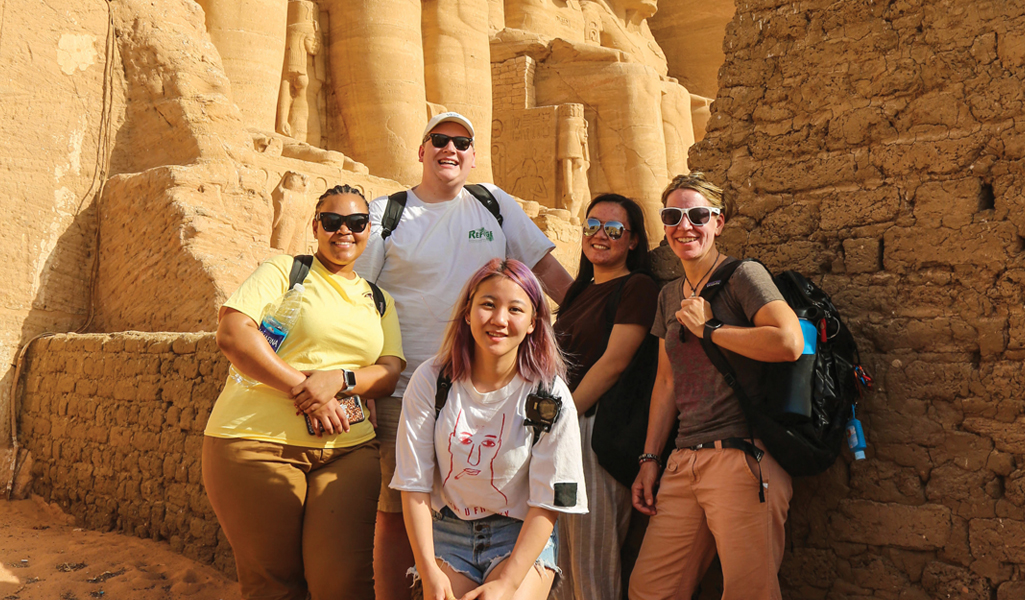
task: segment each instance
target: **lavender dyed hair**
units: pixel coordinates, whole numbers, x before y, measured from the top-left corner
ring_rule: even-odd
[[[504,261],[496,258],[491,260],[474,274],[466,284],[455,307],[438,355],[442,371],[453,381],[469,378],[476,345],[467,321],[475,294],[483,282],[494,277],[502,277],[512,281],[525,291],[531,302],[535,327],[522,341],[517,351],[517,369],[520,376],[531,382],[542,381],[551,386],[556,376],[566,379],[566,368],[562,353],[556,341],[551,322],[551,312],[539,282],[529,268],[521,262],[511,259]]]

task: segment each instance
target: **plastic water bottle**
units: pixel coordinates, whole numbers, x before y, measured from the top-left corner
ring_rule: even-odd
[[[273,350],[277,352],[290,330],[298,320],[301,310],[301,302],[305,287],[300,283],[296,283],[293,288],[289,290],[275,303],[270,303],[264,309],[259,329]],[[241,373],[232,366],[231,375],[235,382],[245,387],[250,387],[259,382]]]
[[[846,432],[848,445],[856,460],[864,460],[867,443],[864,434],[861,422],[857,418],[852,407],[852,418],[846,423]]]

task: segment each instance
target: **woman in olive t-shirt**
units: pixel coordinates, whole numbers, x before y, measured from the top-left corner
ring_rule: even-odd
[[[785,522],[792,491],[790,477],[767,452],[756,462],[758,439],[752,445],[746,421],[733,391],[705,354],[700,341],[706,337],[724,351],[747,389],[757,382],[758,362],[796,361],[804,347],[799,321],[775,287],[767,271],[756,263],[742,263],[711,304],[698,294],[708,282],[717,280],[716,269],[735,260],[719,252],[716,241],[732,211],[721,190],[698,173],[677,176],[663,193],[661,217],[669,246],[682,263],[685,275],[662,289],[652,333],[660,338],[659,366],[651,401],[649,423],[640,472],[632,488],[634,507],[651,517],[631,580],[629,594],[631,600],[690,598],[716,553],[723,567],[724,599],[762,600],[782,598],[777,575],[782,560]],[[660,455],[678,418],[675,448],[659,478]],[[760,498],[760,481],[764,486],[764,503]]]
[[[560,563],[566,581],[553,593],[558,600],[621,600],[620,550],[625,540],[630,518],[630,490],[601,467],[591,446],[596,404],[600,397],[616,384],[651,328],[658,294],[657,286],[649,274],[648,246],[642,210],[634,201],[616,194],[605,194],[595,198],[587,208],[583,234],[579,274],[567,293],[555,324],[556,335],[571,364],[568,383],[579,414],[584,469],[590,512],[584,515],[564,515],[559,518]],[[611,332],[604,330],[606,303],[619,286],[623,286]]]

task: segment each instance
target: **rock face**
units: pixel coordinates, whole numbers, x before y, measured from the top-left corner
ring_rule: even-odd
[[[0,61],[5,74],[0,179],[12,193],[4,245],[3,358],[11,360],[20,345],[42,330],[96,329],[211,330],[217,305],[264,256],[304,249],[311,202],[326,186],[347,181],[374,196],[416,180],[415,148],[428,114],[454,107],[478,120],[479,180],[493,179],[520,196],[527,212],[558,243],[560,260],[575,262],[580,232],[571,222],[588,196],[612,190],[639,198],[650,213],[668,175],[688,167],[710,173],[740,205],[722,240],[733,255],[758,257],[774,268],[796,268],[820,281],[847,317],[879,389],[858,406],[869,440],[868,461],[843,459],[826,474],[796,482],[782,576],[787,598],[1022,598],[1025,524],[1025,370],[1025,209],[1021,91],[1025,72],[1025,9],[1015,3],[959,0],[872,2],[744,0],[726,30],[718,91],[706,91],[678,37],[682,14],[725,16],[731,7],[664,2],[661,19],[645,0],[285,1],[237,0],[125,0],[113,3],[5,4]],[[86,524],[161,538],[228,569],[226,549],[199,491],[197,440],[226,368],[207,333],[65,336],[33,344],[17,403],[22,445],[32,451],[36,491],[68,505]],[[8,424],[12,411],[6,392],[0,400],[0,422]],[[656,263],[667,274],[677,265],[661,251]],[[0,391],[10,390],[14,374],[7,370]],[[697,24],[693,39],[712,46]],[[245,49],[266,38],[258,53]],[[688,157],[682,148],[700,138]]]
[[[0,309],[0,354],[9,365],[25,342],[42,331],[197,330],[211,330],[218,305],[260,260],[276,252],[298,252],[310,241],[305,231],[314,199],[330,185],[349,182],[372,197],[418,181],[417,149],[427,117],[445,109],[461,110],[476,122],[477,167],[470,180],[494,181],[520,195],[530,214],[558,244],[557,256],[575,269],[580,234],[574,220],[592,195],[610,190],[638,197],[653,215],[654,200],[669,174],[685,168],[685,152],[708,108],[668,76],[665,57],[646,25],[655,3],[599,0],[374,0],[193,0],[94,2],[57,1],[38,6],[22,3],[4,7],[0,66],[6,74],[0,124],[5,141],[0,179],[10,191],[10,219],[2,249],[8,282]],[[584,87],[615,78],[608,92],[574,93],[549,82],[562,68]],[[7,368],[0,383],[0,423],[10,423],[13,369]],[[628,139],[629,152],[618,151],[620,135]],[[635,99],[619,98],[623,89],[634,90]],[[543,74],[537,83],[532,76],[539,64]]]
[[[869,460],[838,465],[826,475],[796,483],[790,521],[791,549],[782,567],[789,598],[838,598],[1019,597],[1023,516],[1022,472],[1025,372],[1023,286],[1025,280],[1022,143],[1020,90],[1025,69],[1020,30],[1025,10],[1002,3],[960,1],[874,3],[759,1],[741,2],[724,40],[726,58],[705,139],[692,148],[689,164],[721,180],[741,209],[725,236],[733,254],[759,257],[773,268],[797,268],[819,280],[847,317],[879,389],[858,407],[869,441]]]

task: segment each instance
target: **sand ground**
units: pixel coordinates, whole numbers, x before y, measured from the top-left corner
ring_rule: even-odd
[[[29,500],[0,501],[0,600],[88,600],[94,598],[109,600],[164,600],[184,598],[191,600],[238,600],[240,596],[236,583],[212,567],[200,564],[173,552],[167,544],[113,533],[104,533],[77,528],[72,517],[37,497]]]

